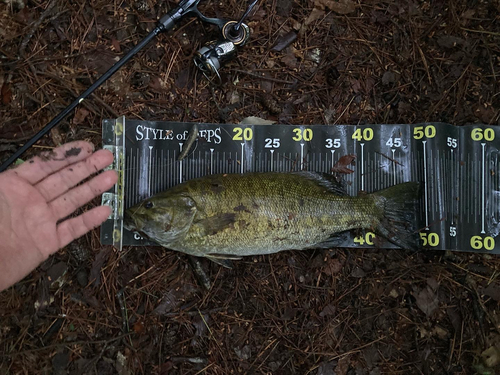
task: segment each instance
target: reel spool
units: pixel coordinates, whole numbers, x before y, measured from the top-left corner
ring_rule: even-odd
[[[219,71],[223,65],[225,63],[235,57],[237,51],[237,47],[242,46],[249,40],[250,32],[248,25],[242,23],[240,28],[236,30],[234,28],[237,23],[236,21],[228,21],[222,28],[223,39],[212,41],[208,43],[197,51],[193,59],[194,63],[206,78],[211,82],[219,84],[221,83],[221,77]]]

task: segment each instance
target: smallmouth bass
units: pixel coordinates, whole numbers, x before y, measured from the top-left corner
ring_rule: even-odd
[[[413,249],[418,248],[418,233],[415,227],[416,203],[420,196],[419,182],[407,182],[370,194],[365,194],[354,197],[348,195],[343,186],[332,175],[310,172],[283,173],[275,172],[212,175],[188,181],[156,195],[127,210],[125,214],[124,226],[169,249],[215,260],[242,256],[274,253],[285,250],[299,250],[311,248],[326,247],[334,242],[339,233],[354,229],[369,229],[402,248]]]

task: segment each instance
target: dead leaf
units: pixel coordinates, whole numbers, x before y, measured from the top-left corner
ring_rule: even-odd
[[[159,375],[167,375],[171,374],[171,371],[170,371],[174,366],[173,362],[171,361],[167,361],[169,362],[162,363],[159,370]]]
[[[461,45],[465,42],[464,39],[457,37],[449,35],[445,35],[438,38],[437,42],[440,47],[447,48],[453,48],[457,46]]]
[[[160,316],[168,314],[179,307],[182,304],[194,293],[196,289],[192,285],[188,284],[184,284],[177,287],[173,287],[169,290],[164,293],[162,298],[159,304],[153,311],[153,313]]]
[[[276,52],[280,52],[294,42],[297,38],[297,33],[294,31],[290,31],[284,35],[279,37],[276,42],[274,46],[275,47],[272,47],[271,51]]]
[[[60,146],[63,142],[63,140],[58,128],[54,128],[52,129],[51,130],[51,136],[52,140],[55,145]]]
[[[498,113],[495,107],[491,105],[483,104],[476,104],[473,108],[475,117],[485,124],[488,124],[492,123]]]
[[[180,297],[181,299],[181,294],[177,292],[174,290],[170,290],[164,294],[160,303],[153,311],[154,313],[158,315],[162,315],[166,314],[170,312],[175,308],[179,306],[179,304],[183,301],[179,301]]]
[[[364,349],[362,352],[364,358],[367,366],[368,368],[372,368],[379,362],[380,358],[379,352],[375,346],[376,345],[372,345],[369,347]]]
[[[316,375],[333,375],[335,374],[334,367],[335,366],[335,362],[331,361],[325,361],[321,363],[320,364]]]
[[[455,332],[459,332],[461,330],[462,322],[462,317],[460,311],[455,307],[448,307],[447,312],[447,314],[454,328]]]
[[[245,345],[244,347],[240,349],[241,348],[236,347],[235,346],[234,351],[239,358],[243,360],[249,360],[251,357],[252,353],[251,348],[249,345]]]
[[[203,318],[201,315],[197,315],[193,318],[192,323],[193,327],[194,325],[195,331],[194,336],[191,342],[192,347],[193,346],[197,346],[202,342],[198,339],[205,337],[207,332],[208,332],[208,328],[207,325],[209,320],[209,316],[207,315],[203,315]]]
[[[152,75],[147,86],[155,92],[160,93],[168,91],[170,87],[169,83],[163,80],[159,77],[154,75]]]
[[[127,357],[124,355],[119,351],[117,354],[116,362],[115,363],[115,367],[119,375],[130,375],[130,370],[129,372],[127,361]]]
[[[72,121],[73,125],[78,125],[82,124],[90,113],[88,110],[82,107],[81,106],[76,112],[74,117]]]
[[[327,264],[327,268],[326,266],[323,272],[331,276],[340,273],[343,267],[343,265],[338,259],[334,258],[335,259],[328,259]]]
[[[308,26],[314,22],[324,17],[325,15],[325,11],[321,9],[315,8],[314,7],[310,14],[304,22],[304,26]]]
[[[351,273],[351,276],[357,278],[362,278],[366,276],[366,274],[364,270],[359,267],[355,267]]]
[[[347,154],[349,155],[342,156],[337,162],[331,169],[331,172],[333,172],[345,174],[350,174],[354,173],[354,171],[346,167],[348,166],[355,163],[353,163],[356,157],[354,154]]]
[[[358,93],[362,92],[362,85],[360,81],[356,79],[351,79],[350,81],[352,89],[354,93]]]
[[[500,348],[496,347],[497,346],[493,346],[481,352],[481,355],[483,362],[486,366],[491,368],[496,366],[496,365],[500,364]]]
[[[335,369],[335,374],[338,375],[346,375],[348,372],[350,368],[350,356],[348,355],[346,355],[339,360],[336,368]]]
[[[276,13],[280,16],[285,17],[289,17],[291,10],[292,12],[294,1],[292,0],[278,0],[276,3]]]
[[[314,2],[316,7],[323,10],[323,9],[327,8],[339,14],[348,14],[353,13],[356,9],[356,4],[349,0],[341,0],[337,1],[333,0],[315,0]]]
[[[119,53],[121,52],[121,48],[120,41],[119,41],[113,37],[112,36],[111,42],[113,47],[115,51]]]
[[[51,266],[51,267],[47,272],[47,277],[49,282],[49,286],[50,288],[57,287],[59,287],[58,288],[62,286],[64,282],[64,277],[68,269],[68,267],[66,263],[61,261]]]
[[[108,70],[119,60],[119,57],[114,53],[110,51],[97,51],[82,55],[78,60],[78,65],[86,70],[91,71],[96,71],[100,74],[104,74]]]
[[[474,16],[476,12],[476,10],[474,9],[468,9],[461,14],[460,19],[472,19]]]
[[[144,332],[144,325],[141,321],[137,322],[133,325],[133,331],[138,334],[140,334]]]
[[[481,288],[481,293],[489,297],[498,302],[500,301],[500,289],[499,285],[493,282],[494,283],[489,284],[486,288]]]
[[[386,86],[392,84],[396,82],[396,78],[394,73],[391,71],[387,71],[383,74],[382,79],[382,84]]]
[[[253,116],[249,116],[251,117],[247,117],[242,120],[241,120],[240,124],[247,125],[271,125],[275,123],[276,123],[276,121],[268,120]]]
[[[335,315],[336,311],[336,308],[333,303],[331,303],[324,307],[322,311],[319,314],[320,317],[330,316],[331,315]]]
[[[105,247],[98,253],[95,259],[92,264],[90,274],[90,280],[93,281],[96,286],[99,286],[101,281],[101,270],[104,265],[111,254],[113,248],[109,247]]]
[[[12,100],[12,93],[10,88],[10,84],[8,82],[4,82],[4,83],[1,88],[1,90],[2,104],[6,105],[10,103]]]
[[[437,296],[433,289],[429,286],[427,286],[415,295],[416,303],[420,310],[426,314],[429,318],[434,313],[439,306],[439,301]]]
[[[297,59],[294,55],[293,53],[288,53],[283,57],[281,58],[281,62],[282,62],[288,67],[292,69],[296,68],[298,67],[298,63]]]

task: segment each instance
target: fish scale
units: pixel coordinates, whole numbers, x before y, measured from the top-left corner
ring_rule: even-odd
[[[233,189],[228,188],[218,196],[217,200],[210,199],[210,195],[196,194],[200,189],[197,184],[191,189],[187,187],[188,195],[193,197],[202,213],[197,219],[201,220],[207,217],[224,215],[227,211],[219,202],[228,202],[230,210],[234,211],[236,215],[233,226],[212,236],[204,236],[202,230],[183,239],[180,248],[193,241],[193,247],[205,252],[215,248],[219,254],[232,254],[236,251],[239,255],[251,255],[256,253],[256,248],[271,253],[288,249],[301,248],[325,241],[330,237],[330,233],[361,227],[364,222],[369,222],[368,209],[371,203],[368,199],[362,200],[354,200],[348,196],[341,198],[328,193],[325,189],[313,184],[306,186],[298,183],[302,177],[295,175],[274,175],[274,179],[253,179],[251,173],[242,177],[229,175],[222,177],[221,185],[235,185]],[[339,217],[345,216],[345,212],[357,213],[356,216],[349,216],[350,225],[340,221]],[[238,242],[239,248],[235,248],[235,236],[244,237]],[[254,192],[263,192],[257,197]],[[203,245],[197,242],[203,240]],[[301,221],[300,216],[306,219]]]
[[[277,172],[256,173],[211,175],[188,181],[154,196],[127,210],[125,220],[127,229],[135,230],[159,244],[171,249],[198,256],[230,255],[239,256],[275,253],[283,250],[304,249],[317,246],[323,247],[327,241],[331,245],[338,234],[353,229],[372,229],[386,238],[407,246],[406,237],[413,237],[410,247],[416,247],[416,234],[412,218],[418,193],[418,184],[410,183],[395,186],[373,194],[362,194],[356,197],[348,196],[341,185],[332,176],[310,172],[281,173]],[[406,222],[409,229],[394,230],[397,222]],[[387,236],[393,230],[395,236]]]

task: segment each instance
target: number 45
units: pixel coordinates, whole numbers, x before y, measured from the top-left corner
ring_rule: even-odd
[[[394,147],[397,148],[402,146],[402,142],[401,138],[389,138],[389,139],[386,143],[386,145],[390,147]]]

